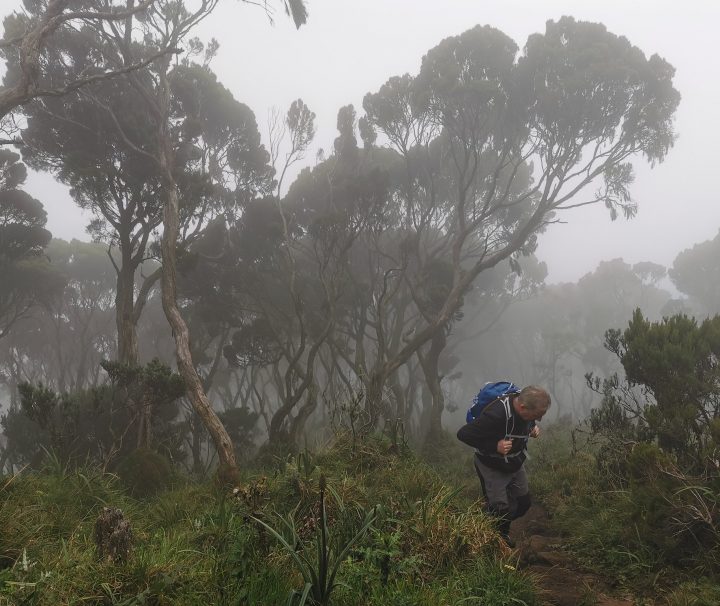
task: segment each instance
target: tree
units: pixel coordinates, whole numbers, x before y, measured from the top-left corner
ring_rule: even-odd
[[[64,463],[79,464],[93,462],[106,468],[119,457],[127,455],[137,448],[154,448],[164,451],[172,458],[178,458],[181,437],[174,421],[178,413],[176,401],[184,391],[181,378],[158,360],[153,360],[144,367],[133,367],[117,363],[104,362],[102,366],[110,377],[110,383],[76,391],[59,393],[40,383],[21,382],[18,386],[20,406],[12,407],[2,417],[1,422],[7,443],[1,455],[0,470],[6,460],[12,465],[38,464],[44,452],[50,450]],[[142,402],[143,406],[133,409],[126,404],[129,400]],[[137,428],[136,441],[130,439],[129,432],[132,427]]]
[[[25,181],[27,173],[18,154],[5,150],[0,150],[0,285],[0,338],[4,337],[16,322],[27,315],[33,306],[49,300],[63,285],[63,278],[52,269],[43,252],[51,237],[45,226],[47,216],[42,204],[19,188]]]
[[[637,440],[655,441],[663,451],[676,457],[685,472],[696,473],[714,472],[716,468],[713,458],[718,442],[718,418],[720,414],[720,368],[717,363],[720,352],[720,315],[700,322],[683,314],[664,318],[658,322],[649,322],[638,308],[625,330],[611,329],[606,332],[606,346],[620,361],[625,372],[626,385],[616,375],[603,382],[604,401],[591,418],[595,430],[612,433],[614,423],[624,422],[625,434]],[[602,383],[595,377],[593,385],[597,389]]]
[[[28,126],[23,130],[24,158],[35,169],[49,171],[71,188],[71,195],[80,207],[96,216],[88,228],[94,239],[109,244],[108,254],[117,274],[115,303],[117,336],[117,358],[125,363],[136,364],[138,360],[136,325],[152,285],[159,277],[159,271],[136,291],[136,272],[147,256],[150,238],[161,222],[157,179],[139,149],[150,144],[149,126],[139,95],[120,78],[97,82],[90,91],[40,99],[24,108]],[[51,47],[52,53],[46,70],[53,79],[72,78],[75,74],[98,70],[104,62],[122,63],[123,57],[119,49],[112,49],[91,26],[56,36]],[[133,144],[122,137],[119,128],[132,137]],[[146,57],[153,54],[153,49],[145,48],[140,56]],[[151,77],[146,71],[137,76],[144,79]]]
[[[677,289],[688,295],[700,314],[711,314],[720,312],[720,267],[717,261],[720,256],[720,231],[717,236],[711,240],[703,242],[683,251],[677,255],[669,272],[670,276]]]
[[[717,363],[720,350],[720,315],[699,322],[683,314],[663,318],[659,323],[647,320],[638,308],[625,329],[611,329],[606,332],[606,345],[622,364],[626,377],[614,374],[606,378],[588,376],[590,387],[602,395],[601,405],[592,411],[589,423],[597,448],[598,480],[607,483],[610,490],[621,490],[626,496],[626,526],[632,529],[623,537],[630,544],[642,543],[669,562],[684,563],[693,561],[699,549],[705,553],[718,543],[718,517],[716,485],[718,480],[716,453],[720,444],[720,368]]]
[[[629,322],[635,309],[641,307],[646,317],[654,321],[661,318],[664,307],[670,298],[670,293],[643,279],[654,264],[639,263],[632,266],[621,259],[600,262],[596,269],[580,278],[576,283],[543,285],[535,294],[514,302],[478,341],[463,343],[459,352],[463,377],[477,377],[474,383],[463,381],[466,402],[478,389],[477,383],[500,377],[509,377],[518,384],[539,383],[549,390],[553,399],[552,416],[570,415],[574,419],[584,419],[598,402],[597,396],[587,389],[585,375],[589,372],[608,376],[619,369],[618,361],[604,346],[604,336],[608,326],[618,326]],[[464,320],[457,330],[459,335],[467,335],[471,330]],[[533,269],[528,264],[530,257],[523,260],[523,274]],[[466,316],[472,316],[472,306],[465,304]],[[660,266],[654,266],[653,273],[662,273]]]
[[[75,73],[65,78],[54,79],[42,70],[50,53],[48,42],[58,35],[63,35],[83,23],[110,23],[122,21],[145,12],[156,0],[139,0],[137,7],[134,0],[112,7],[113,0],[101,9],[97,9],[88,2],[77,2],[73,0],[51,0],[46,4],[25,3],[26,13],[14,13],[6,18],[4,24],[4,35],[0,43],[0,54],[8,63],[8,68],[0,94],[0,120],[19,107],[36,98],[61,96],[84,86],[143,68],[160,56],[172,51],[168,48],[160,49],[153,55],[136,62],[104,63],[96,70]]]
[[[324,340],[329,339],[338,354],[349,355],[348,349],[339,344],[341,339],[348,339],[360,344],[364,337],[354,321],[356,312],[363,313],[363,302],[367,302],[366,285],[367,269],[363,255],[366,240],[379,235],[384,224],[383,207],[388,199],[389,181],[382,162],[395,154],[380,153],[373,159],[358,148],[355,133],[355,114],[353,106],[346,106],[338,112],[338,136],[334,142],[335,154],[311,170],[304,170],[289,189],[281,205],[291,219],[290,223],[299,233],[293,237],[290,249],[294,258],[289,260],[288,268],[295,276],[296,294],[290,299],[301,301],[306,324],[304,337],[300,334],[300,343],[311,337],[313,342],[303,375],[309,378],[315,373],[312,364]],[[324,327],[313,332],[310,319],[312,307],[307,302],[319,297],[314,309],[322,310],[313,323]],[[357,368],[364,364],[359,345],[354,363],[356,376],[364,378],[367,374]],[[386,207],[385,219],[394,221],[394,213]],[[282,423],[277,415],[272,421]]]
[[[117,360],[133,365],[138,363],[137,325],[150,293],[160,276],[160,269],[146,273],[138,285],[138,273],[143,263],[153,254],[152,239],[161,223],[160,183],[155,166],[149,162],[144,150],[153,149],[153,121],[147,111],[142,93],[122,78],[94,85],[82,93],[39,101],[27,107],[28,126],[23,132],[25,158],[36,168],[50,171],[71,188],[71,195],[79,206],[96,215],[89,229],[96,240],[106,242],[117,276],[116,300]],[[181,211],[182,240],[185,246],[218,214],[233,214],[235,206],[272,187],[272,175],[252,111],[234,99],[208,68],[185,61],[175,66],[169,74],[171,90],[170,104],[173,144],[176,154],[173,172],[182,192]],[[86,30],[68,40],[58,39],[56,52],[73,53],[76,68],[95,68],[102,58],[95,58],[91,49],[103,46],[103,37],[98,32]],[[135,75],[135,81],[151,87],[155,67],[150,65],[144,73]],[[126,52],[149,56],[155,47],[136,44]],[[122,47],[114,48],[105,41],[105,55],[124,56]],[[59,62],[47,71],[66,71],[65,63]],[[196,40],[192,45],[193,53],[202,53],[203,46]],[[214,45],[209,45],[206,61],[214,54]]]
[[[367,394],[370,405],[377,406],[384,382],[419,349],[447,328],[477,276],[508,258],[514,264],[517,256],[533,252],[538,234],[561,211],[591,204],[605,204],[614,219],[620,211],[630,217],[637,211],[628,190],[633,178],[629,158],[640,154],[650,162],[662,161],[673,142],[673,115],[681,97],[672,85],[674,69],[657,55],[648,59],[625,39],[609,33],[604,26],[563,17],[559,22],[548,21],[545,33],[530,36],[523,55],[516,60],[518,48],[507,36],[492,28],[479,26],[461,35],[448,38],[425,55],[418,75],[391,78],[376,94],[368,94],[363,102],[369,125],[384,135],[406,164],[406,185],[402,191],[407,226],[413,231],[415,275],[397,271],[394,277],[407,283],[419,310],[421,289],[416,287],[430,258],[445,258],[452,271],[448,289],[434,312],[424,315],[409,339],[375,371],[374,388]],[[600,182],[595,195],[580,197]]]
[[[188,328],[177,302],[177,246],[180,235],[181,197],[175,167],[180,157],[176,134],[179,130],[185,137],[182,141],[184,146],[193,145],[199,133],[182,131],[183,123],[173,115],[171,59],[166,55],[154,63],[152,79],[142,79],[133,74],[126,76],[129,85],[139,92],[145,104],[145,111],[151,122],[149,133],[151,144],[146,148],[138,148],[156,174],[159,185],[159,196],[162,203],[163,230],[161,242],[162,273],[161,280],[163,309],[173,332],[178,368],[186,386],[189,399],[212,437],[219,457],[221,475],[228,474],[228,479],[236,473],[237,465],[230,437],[213,410],[193,362]],[[174,3],[165,10],[152,10],[146,19],[138,23],[146,43],[151,40],[154,46],[175,48],[188,39],[191,30],[214,9],[218,0],[202,0],[190,11],[181,3]],[[128,22],[124,34],[108,32],[113,44],[127,56],[131,56],[133,50],[130,43],[132,24]],[[295,1],[285,4],[289,11],[302,17],[296,24],[304,19],[303,2]]]
[[[65,281],[64,287],[43,301],[43,305],[36,307],[31,316],[22,320],[6,339],[6,349],[0,356],[0,369],[11,395],[11,403],[19,382],[42,383],[46,386],[61,393],[78,391],[97,385],[101,377],[100,361],[112,357],[114,347],[113,310],[115,278],[112,266],[102,245],[77,241],[67,242],[54,238],[45,249],[52,271],[61,275]]]

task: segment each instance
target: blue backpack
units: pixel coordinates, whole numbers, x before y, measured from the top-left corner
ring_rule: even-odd
[[[466,423],[470,423],[478,417],[486,406],[492,402],[498,399],[511,394],[516,394],[520,392],[520,388],[511,382],[504,381],[502,382],[490,382],[486,383],[477,395],[473,399],[473,403],[466,415]]]

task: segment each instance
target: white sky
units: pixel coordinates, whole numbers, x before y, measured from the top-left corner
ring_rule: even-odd
[[[212,66],[222,83],[254,110],[265,139],[268,110],[274,106],[284,112],[293,99],[301,97],[317,115],[318,134],[306,163],[312,162],[317,148],[332,149],[338,108],[352,102],[360,116],[363,94],[376,91],[390,76],[417,72],[422,56],[446,36],[456,35],[478,24],[489,24],[507,33],[522,49],[529,34],[544,30],[545,21],[569,14],[578,19],[603,22],[611,32],[625,36],[648,55],[658,53],[677,68],[675,85],[683,97],[677,116],[678,141],[664,163],[652,169],[639,162],[632,194],[640,206],[638,217],[628,222],[620,218],[612,224],[605,208],[576,210],[564,215],[567,224],[554,226],[541,237],[538,256],[548,264],[550,282],[573,281],[595,268],[600,261],[620,257],[631,263],[647,259],[670,267],[679,251],[715,236],[720,226],[715,146],[720,130],[720,58],[715,43],[720,16],[720,2],[709,0],[668,1],[660,0],[433,0],[308,0],[309,22],[297,32],[277,3],[275,25],[270,25],[261,9],[233,0],[222,0],[220,8],[206,20],[197,35],[206,40],[213,36],[220,41],[220,51]],[[84,228],[87,221],[74,206],[66,192],[46,176],[34,177],[27,189],[45,204],[49,217],[48,226],[57,237],[87,239]],[[2,0],[4,13],[21,4],[19,0]]]

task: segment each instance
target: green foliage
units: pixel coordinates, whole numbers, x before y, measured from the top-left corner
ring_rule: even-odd
[[[18,386],[20,397],[20,407],[8,409],[0,421],[7,439],[6,451],[13,464],[38,466],[46,453],[51,451],[64,463],[82,464],[87,461],[105,462],[105,456],[112,451],[116,436],[128,421],[127,408],[118,406],[111,388],[104,386],[75,392],[71,394],[59,394],[41,384],[22,383]]]
[[[102,368],[107,372],[112,382],[119,387],[132,389],[131,397],[138,399],[143,397],[148,399],[155,406],[160,407],[165,404],[171,403],[185,394],[185,386],[182,378],[179,374],[172,372],[170,368],[159,359],[155,358],[144,366],[137,366],[124,363],[105,360],[101,364]]]
[[[533,580],[502,557],[496,533],[477,502],[466,499],[458,489],[444,483],[436,471],[409,454],[389,454],[386,440],[371,441],[359,453],[343,439],[330,448],[284,461],[282,466],[247,475],[232,494],[210,484],[176,483],[173,488],[138,501],[128,495],[114,476],[87,469],[77,471],[58,465],[42,473],[16,476],[0,487],[0,523],[4,530],[0,538],[0,601],[50,606],[63,603],[188,605],[213,604],[256,604],[260,606],[285,605],[291,592],[296,605],[301,602],[308,578],[306,605],[317,598],[348,606],[487,604],[491,605],[538,604]],[[128,562],[112,566],[95,559],[92,538],[94,522],[101,508],[108,504],[121,508],[131,524],[137,542]],[[320,473],[327,474],[329,484],[321,491]],[[301,491],[288,490],[300,482]],[[319,593],[311,593],[314,580]]]
[[[42,204],[20,188],[25,182],[27,171],[18,154],[3,148],[0,152],[0,285],[0,338],[6,335],[10,328],[34,306],[43,303],[49,303],[55,295],[62,291],[64,277],[53,270],[48,261],[42,254],[51,237],[50,232],[45,229],[47,215]]]
[[[297,528],[297,523],[292,513],[285,518],[280,517],[281,524],[277,529],[257,518],[253,518],[259,523],[276,539],[293,559],[304,580],[305,584],[302,591],[294,591],[288,603],[302,606],[307,603],[325,606],[330,604],[331,595],[337,584],[336,578],[343,562],[348,556],[352,548],[363,536],[377,519],[378,509],[374,507],[364,515],[359,528],[352,534],[345,536],[330,533],[325,502],[325,478],[321,477],[319,490],[319,513],[313,521],[315,529],[316,554],[314,558],[305,555],[302,545],[302,540]]]
[[[717,363],[720,352],[720,315],[699,322],[682,314],[649,323],[637,309],[626,330],[608,330],[605,344],[622,362],[627,379],[622,382],[616,375],[604,380],[589,377],[590,386],[603,394],[602,405],[591,414],[589,425],[601,440],[598,455],[604,481],[627,497],[620,500],[619,516],[633,532],[620,531],[621,542],[630,549],[651,552],[657,560],[677,566],[698,566],[707,571],[717,570],[720,563],[716,546],[720,535],[720,506],[716,491],[720,481],[714,454],[718,448],[716,420],[720,414],[720,368]]]
[[[670,277],[678,290],[688,295],[694,308],[703,315],[720,313],[720,267],[716,260],[720,257],[720,232],[711,240],[707,240],[681,252],[677,255],[669,272]]]
[[[537,592],[525,576],[517,572],[513,566],[499,561],[487,559],[479,559],[467,573],[469,578],[470,595],[455,602],[456,606],[464,605],[469,606],[531,606],[539,603]]]
[[[412,567],[398,570],[387,582],[379,582],[377,575],[369,566],[366,560],[348,562],[347,586],[338,587],[338,596],[340,603],[350,606],[434,606],[441,605],[464,606],[532,606],[541,604],[534,579],[505,561],[482,557],[477,559],[469,566],[452,570],[448,575],[436,575],[430,582],[416,582]]]
[[[91,462],[107,467],[116,457],[129,454],[134,447],[132,440],[125,438],[131,426],[136,428],[140,417],[144,418],[141,446],[151,446],[175,459],[181,458],[181,428],[176,419],[178,412],[177,399],[186,391],[182,379],[166,365],[155,359],[143,367],[104,361],[103,366],[110,375],[112,383],[69,393],[58,393],[42,384],[21,383],[18,387],[21,407],[11,409],[3,415],[0,421],[7,439],[6,453],[13,464],[38,466],[47,452],[51,452],[65,464],[77,465]],[[128,401],[135,404],[134,411],[127,405]]]
[[[585,432],[586,426],[574,431],[566,424],[543,428],[543,435],[530,462],[532,490],[552,513],[552,525],[566,537],[566,545],[578,562],[611,578],[636,593],[656,594],[666,588],[674,587],[681,578],[716,574],[718,566],[717,534],[711,518],[717,510],[717,498],[710,489],[695,484],[678,470],[668,455],[655,444],[643,443],[613,453],[614,467],[606,466],[608,444],[597,445],[597,436]],[[697,515],[700,510],[710,515],[704,520]]]
[[[175,478],[175,473],[170,462],[162,454],[146,449],[140,448],[121,460],[116,469],[118,475],[131,495],[142,498],[150,496],[171,486]]]
[[[699,324],[695,319],[682,315],[673,316],[656,323],[648,322],[638,309],[625,331],[609,330],[606,336],[606,344],[609,350],[616,354],[623,366],[630,386],[639,385],[644,391],[633,399],[624,397],[617,401],[628,414],[639,419],[638,429],[647,429],[649,436],[643,434],[642,439],[656,439],[663,450],[676,456],[684,467],[696,471],[701,471],[705,465],[704,459],[714,447],[710,430],[710,421],[720,415],[720,369],[716,361],[720,352],[720,315]]]

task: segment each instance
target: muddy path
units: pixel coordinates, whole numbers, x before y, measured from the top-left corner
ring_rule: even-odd
[[[524,517],[513,522],[511,529],[511,537],[516,543],[516,551],[519,561],[519,567],[532,573],[537,580],[544,603],[550,606],[632,606],[636,603],[631,597],[622,595],[611,587],[608,582],[597,575],[583,571],[575,565],[572,558],[563,548],[563,538],[553,531],[546,510],[535,503]]]

